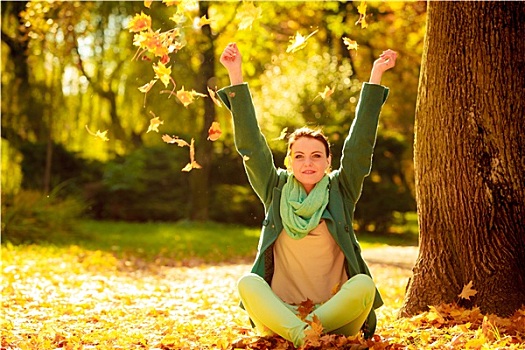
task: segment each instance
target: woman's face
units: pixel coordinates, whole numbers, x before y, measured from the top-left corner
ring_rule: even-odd
[[[296,178],[303,186],[308,194],[313,188],[323,177],[330,166],[331,160],[331,156],[327,157],[325,145],[321,141],[314,138],[306,137],[299,137],[293,144],[291,148],[290,163],[293,173]]]

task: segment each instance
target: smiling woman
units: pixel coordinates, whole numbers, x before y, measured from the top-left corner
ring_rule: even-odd
[[[395,65],[397,54],[390,50],[384,52],[374,63],[369,82],[364,84],[353,124],[345,143],[339,169],[330,172],[331,155],[329,142],[321,132],[305,128],[300,129],[290,136],[286,161],[287,169],[276,169],[271,152],[258,124],[250,92],[242,74],[242,56],[236,44],[229,44],[223,51],[220,60],[227,70],[232,85],[217,92],[232,114],[236,147],[243,160],[250,183],[265,207],[265,217],[257,255],[251,273],[244,275],[237,284],[242,303],[252,322],[262,335],[277,334],[300,347],[308,343],[311,334],[332,333],[353,336],[362,331],[366,337],[373,336],[376,325],[375,309],[384,304],[373,281],[352,228],[355,205],[360,196],[364,178],[370,173],[372,155],[375,144],[379,115],[389,90],[379,84],[383,73]],[[311,306],[305,313],[304,302]]]

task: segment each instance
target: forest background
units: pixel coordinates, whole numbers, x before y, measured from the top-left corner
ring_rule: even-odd
[[[214,105],[206,89],[216,90],[228,84],[226,72],[219,64],[218,57],[227,43],[237,41],[244,58],[245,80],[250,84],[262,129],[274,153],[277,165],[282,167],[286,149],[285,132],[304,125],[321,126],[333,145],[334,159],[338,159],[344,138],[351,124],[361,84],[368,79],[372,62],[382,51],[391,48],[400,53],[396,68],[384,77],[383,84],[392,88],[388,102],[383,109],[371,176],[367,178],[356,214],[357,231],[389,232],[394,222],[415,210],[413,168],[413,128],[419,71],[425,31],[426,1],[398,2],[185,2],[185,21],[174,25],[173,16],[179,10],[169,2],[22,2],[2,2],[2,234],[12,241],[34,241],[69,230],[68,224],[78,217],[100,220],[149,221],[207,220],[259,227],[263,217],[263,208],[249,186],[242,165],[242,159],[234,149],[230,116],[226,108]],[[145,93],[138,89],[155,78],[154,67],[158,58],[144,51],[137,56],[137,47],[133,45],[134,34],[127,29],[131,20],[142,12],[152,17],[152,29],[162,32],[177,29],[184,46],[171,55],[169,65],[174,85],[168,87],[158,83]],[[194,141],[195,159],[203,168],[181,171],[189,161],[188,148],[165,143],[162,134]],[[183,89],[204,94],[185,106],[171,91]],[[210,141],[208,132],[212,122],[219,122],[222,133],[217,141]],[[300,36],[310,36],[298,50],[286,50]],[[353,50],[345,45],[344,37],[358,44]],[[148,129],[156,116],[158,131]],[[93,136],[98,129],[107,138]]]

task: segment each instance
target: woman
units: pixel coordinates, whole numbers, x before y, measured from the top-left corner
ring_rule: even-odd
[[[219,59],[228,72],[231,86],[222,89],[217,93],[232,113],[235,145],[243,160],[250,183],[264,205],[265,215],[257,255],[251,272],[240,279],[238,285],[241,301],[252,322],[262,335],[278,334],[301,348],[315,316],[322,325],[324,332],[355,336],[362,328],[367,337],[373,336],[376,324],[375,310],[383,303],[363,258],[352,227],[353,213],[362,188],[364,178],[370,171],[379,115],[389,90],[379,84],[383,73],[395,65],[397,54],[391,50],[386,51],[374,62],[369,83],[364,83],[356,112],[356,116],[344,145],[340,168],[330,173],[331,155],[328,139],[319,131],[303,128],[296,130],[289,139],[286,161],[287,169],[276,168],[268,145],[260,130],[248,86],[243,80],[241,54],[236,44],[228,44]],[[314,303],[313,311],[303,319],[299,315],[299,305],[308,300]]]

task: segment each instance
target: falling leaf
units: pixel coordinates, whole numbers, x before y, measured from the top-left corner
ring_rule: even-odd
[[[141,12],[140,16],[139,14],[135,15],[126,28],[131,32],[139,32],[146,31],[150,29],[151,29],[151,17]]]
[[[153,0],[146,0],[144,1],[144,5],[146,8],[150,8],[152,3],[153,3]]]
[[[353,49],[357,51],[358,47],[357,41],[351,40],[350,38],[344,37],[343,40],[344,44],[346,45],[348,50],[352,50]]]
[[[206,97],[208,96],[197,92],[193,90],[189,91],[186,91],[183,85],[182,87],[176,94],[177,97],[186,108],[189,104],[193,103],[196,97]]]
[[[220,137],[222,133],[219,122],[215,122],[215,120],[210,127],[208,131],[208,137],[207,139],[211,141],[216,141]]]
[[[286,52],[288,53],[292,52],[293,53],[305,47],[307,43],[307,40],[316,33],[318,32],[318,29],[317,29],[306,37],[302,36],[298,31],[295,36],[290,38],[290,44],[287,49]]]
[[[187,17],[182,13],[180,12],[178,12],[169,18],[172,21],[176,23],[174,24],[180,25],[187,21]]]
[[[154,118],[150,119],[150,124],[146,133],[150,133],[148,132],[153,131],[159,132],[159,128],[158,130],[159,125],[165,124],[164,123],[164,121],[161,121],[159,117],[156,117],[150,110],[150,113],[154,115]]]
[[[288,128],[286,127],[284,127],[281,131],[279,136],[280,137],[273,139],[277,141],[278,140],[284,140],[286,137]]]
[[[307,299],[300,303],[297,310],[298,314],[299,317],[304,320],[306,317],[307,316],[312,312],[315,305],[312,300],[311,301],[308,297]]]
[[[206,14],[199,19],[199,20],[197,24],[197,27],[200,28],[206,25],[208,25],[212,23],[212,20],[206,18]]]
[[[187,172],[191,171],[193,169],[200,169],[203,167],[195,161],[195,155],[194,140],[192,137],[190,147],[190,161],[182,170],[182,171]]]
[[[144,93],[148,93],[156,82],[157,82],[157,79],[154,79],[137,89],[140,89],[138,90]]]
[[[109,140],[106,136],[107,130],[103,132],[102,132],[99,130],[95,133],[90,130],[86,124],[85,127],[89,134],[104,141],[109,141]]]
[[[472,290],[473,282],[474,281],[470,281],[468,284],[463,287],[462,291],[459,295],[459,298],[464,299],[470,300],[470,296],[471,297],[477,294],[477,291],[473,289]]]
[[[324,100],[328,99],[333,93],[335,89],[330,87],[326,86],[324,91],[319,93],[318,94],[319,98],[320,97]]]
[[[162,136],[162,140],[167,143],[172,144],[177,144],[179,147],[190,146],[186,141],[175,136],[172,137],[166,134]]]
[[[244,2],[237,12],[236,18],[241,21],[240,22],[237,29],[242,30],[249,28],[251,29],[254,21],[261,17],[262,13],[262,8],[254,6],[253,2]]]
[[[159,62],[157,65],[153,64],[153,68],[157,78],[158,78],[163,82],[166,87],[168,86],[171,79],[171,67],[166,67],[163,63]]]
[[[220,101],[216,96],[216,92],[211,89],[208,87],[207,87],[209,95],[212,100],[217,106],[222,107],[222,103]]]
[[[366,12],[367,6],[365,1],[361,1],[360,5],[358,7],[358,12],[360,16],[358,20],[356,21],[355,25],[361,24],[361,28],[363,29],[368,27],[368,23],[367,23],[365,18],[366,16]]]

